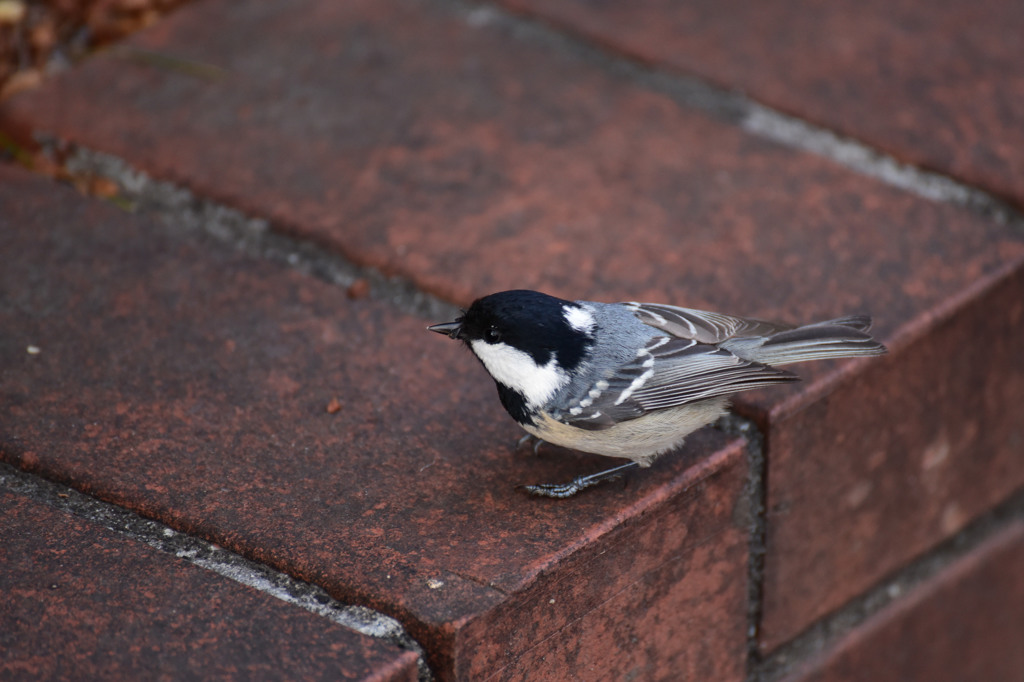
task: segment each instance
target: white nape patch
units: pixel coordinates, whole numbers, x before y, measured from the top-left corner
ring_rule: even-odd
[[[569,376],[558,368],[554,356],[545,366],[538,365],[530,355],[504,343],[490,344],[480,339],[471,341],[472,350],[482,362],[489,373],[496,381],[522,394],[530,407],[539,407],[552,397],[556,391],[569,381]]]
[[[584,333],[588,333],[592,332],[596,324],[592,313],[584,307],[570,306],[563,306],[563,314],[566,320],[571,327],[576,330]]]

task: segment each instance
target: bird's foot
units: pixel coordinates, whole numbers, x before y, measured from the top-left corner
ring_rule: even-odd
[[[567,483],[559,484],[543,484],[521,485],[516,487],[532,495],[558,499],[564,499],[575,495],[585,489],[602,482],[620,478],[625,470],[638,465],[635,461],[606,470],[585,476],[578,477]]]
[[[517,452],[532,440],[533,442],[532,450],[534,455],[539,455],[540,446],[546,442],[530,434],[526,434],[517,441],[516,448]]]

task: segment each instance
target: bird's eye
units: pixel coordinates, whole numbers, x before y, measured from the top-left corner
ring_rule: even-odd
[[[491,326],[485,333],[485,340],[489,343],[496,343],[500,341],[502,337],[501,332],[495,328]]]

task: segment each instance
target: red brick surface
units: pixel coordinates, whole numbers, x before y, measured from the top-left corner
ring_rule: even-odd
[[[213,0],[188,7],[133,41],[137,47],[224,68],[224,77],[205,80],[180,69],[160,68],[114,55],[101,55],[39,93],[14,99],[1,111],[9,129],[28,127],[123,157],[134,166],[281,223],[289,230],[325,243],[354,260],[400,274],[435,293],[463,304],[484,293],[515,287],[537,288],[574,298],[659,300],[799,321],[860,311],[874,313],[886,334],[1002,260],[998,251],[1007,234],[961,211],[917,199],[813,157],[754,138],[623,79],[612,77],[563,50],[514,38],[491,26],[476,27],[436,3],[394,0],[335,3],[312,0],[242,4]]]
[[[278,679],[284,670],[293,678],[396,681],[417,679],[416,654],[355,633],[312,614],[102,528],[0,488],[0,639],[0,678],[7,680],[72,679]]]
[[[694,73],[780,109],[886,150],[901,159],[947,173],[1024,204],[1024,127],[1019,123],[1024,106],[1024,79],[1018,66],[1024,59],[1024,5],[1013,0],[919,2],[915,0],[842,0],[831,2],[790,0],[762,3],[712,0],[678,3],[667,0],[644,0],[627,3],[595,3],[582,0],[500,0],[514,10],[530,12],[596,40],[607,47],[651,63]]]
[[[745,649],[746,533],[744,448],[711,431],[695,436],[685,450],[630,478],[628,487],[609,485],[568,503],[533,500],[514,490],[514,483],[563,480],[604,466],[603,458],[554,452],[539,457],[512,451],[517,431],[501,410],[489,380],[461,349],[425,332],[424,323],[374,302],[349,300],[342,289],[207,245],[202,252],[164,230],[24,175],[1,169],[0,202],[11,209],[0,216],[0,288],[9,293],[0,309],[0,326],[13,331],[0,342],[0,396],[10,408],[0,435],[0,453],[17,466],[58,479],[326,587],[333,595],[398,616],[427,648],[436,671],[478,679],[490,669],[512,679],[540,654],[582,661],[601,660],[602,670],[673,666],[732,680],[742,675]],[[661,640],[662,647],[629,647],[631,629],[652,620],[679,637]],[[577,643],[574,628],[592,622],[596,630]],[[331,415],[325,405],[337,395],[343,409]],[[617,602],[631,619],[609,617]]]
[[[542,570],[536,582],[467,629],[457,644],[471,664],[462,670],[464,679],[482,679],[488,669],[499,668],[493,679],[511,680],[618,679],[655,680],[699,679],[736,680],[744,678],[745,640],[736,636],[745,629],[745,622],[737,617],[745,608],[748,509],[736,500],[742,496],[746,471],[741,448],[735,447],[694,468],[682,482],[684,490],[673,487],[607,523],[602,541],[574,554],[562,556]]]
[[[787,682],[851,682],[863,680],[882,682],[952,682],[982,680],[1011,682],[1024,679],[1024,582],[1020,577],[1024,568],[1024,524],[1018,521],[980,547],[846,635],[829,651],[787,678]]]

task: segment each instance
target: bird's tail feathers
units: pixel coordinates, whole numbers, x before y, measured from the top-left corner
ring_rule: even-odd
[[[867,315],[851,315],[805,326],[804,328],[825,327],[839,326],[851,328],[863,332],[868,332],[872,326],[872,318]]]
[[[867,333],[871,326],[871,318],[863,315],[855,315],[790,329],[766,337],[740,338],[733,339],[722,345],[730,351],[742,357],[769,365],[783,365],[823,359],[881,355],[887,352],[886,348]]]

